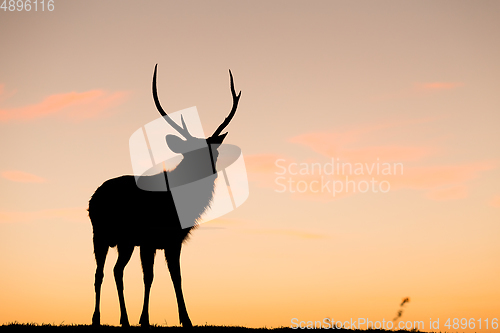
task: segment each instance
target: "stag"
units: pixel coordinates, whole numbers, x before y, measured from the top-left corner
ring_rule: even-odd
[[[176,295],[180,325],[184,327],[192,327],[185,303],[181,283],[180,257],[182,244],[186,241],[192,230],[196,228],[200,217],[210,205],[214,191],[216,176],[215,164],[218,156],[218,149],[228,132],[221,134],[224,128],[228,125],[235,114],[241,93],[236,94],[232,75],[230,70],[230,84],[233,101],[233,106],[228,116],[209,138],[198,138],[191,135],[183,119],[181,117],[182,128],[165,113],[159,102],[156,85],[157,66],[155,66],[152,86],[153,96],[157,109],[170,126],[172,126],[181,136],[166,135],[166,143],[173,152],[183,155],[182,161],[172,170],[148,177],[157,177],[149,179],[161,181],[168,179],[182,179],[186,181],[195,180],[212,174],[212,180],[187,197],[191,227],[182,228],[171,191],[162,191],[158,192],[143,190],[137,186],[135,176],[127,175],[107,180],[97,189],[90,199],[88,210],[93,229],[93,242],[95,258],[97,266],[95,274],[95,309],[92,319],[92,325],[100,326],[100,303],[101,287],[104,275],[105,260],[110,247],[117,247],[118,257],[113,271],[117,289],[120,307],[120,324],[125,327],[129,326],[129,322],[124,297],[123,272],[136,246],[140,247],[140,256],[144,280],[144,299],[143,308],[139,323],[144,327],[149,327],[149,299],[153,276],[153,268],[156,251],[163,249],[165,257]],[[207,149],[211,160],[212,168],[199,170],[200,156],[207,156]],[[192,146],[205,148],[192,150]]]

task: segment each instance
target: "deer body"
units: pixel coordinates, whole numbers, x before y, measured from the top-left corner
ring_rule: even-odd
[[[93,325],[100,325],[100,300],[101,286],[104,275],[104,264],[109,247],[117,247],[118,258],[114,268],[114,275],[119,298],[121,315],[120,322],[122,326],[129,326],[123,291],[123,272],[136,246],[140,247],[140,255],[144,278],[145,289],[143,310],[139,321],[142,326],[149,326],[149,297],[153,276],[153,267],[156,250],[163,249],[173,283],[178,305],[180,323],[185,327],[192,327],[185,304],[181,285],[180,256],[182,244],[189,236],[203,212],[208,208],[213,197],[216,178],[215,167],[218,155],[217,149],[227,134],[219,134],[230,121],[235,112],[240,95],[235,95],[233,81],[231,74],[231,89],[233,96],[233,107],[230,114],[212,136],[206,139],[191,137],[183,120],[183,128],[176,124],[165,114],[159,103],[156,91],[156,66],[153,80],[153,95],[158,109],[168,123],[172,125],[186,140],[167,134],[166,141],[172,151],[183,154],[183,159],[175,169],[151,176],[142,176],[144,181],[165,182],[168,178],[171,187],[176,187],[175,180],[180,180],[182,184],[202,179],[207,179],[202,184],[183,196],[184,204],[188,206],[189,227],[182,228],[172,193],[171,191],[147,191],[138,187],[135,176],[127,175],[105,181],[95,192],[89,202],[89,215],[93,229],[94,254],[96,259],[95,288],[96,300],[94,314],[92,320]],[[204,160],[209,155],[212,163],[212,168],[200,168],[200,159]],[[207,140],[203,149],[190,150],[194,143],[199,147],[200,140]]]

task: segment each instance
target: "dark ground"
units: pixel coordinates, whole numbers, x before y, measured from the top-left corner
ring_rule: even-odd
[[[133,332],[137,333],[144,332],[158,333],[163,332],[185,332],[190,331],[177,326],[168,327],[160,326],[153,326],[148,329],[144,329],[138,326],[134,326],[129,328],[122,328],[118,326],[110,326],[104,325],[100,327],[93,327],[89,325],[63,325],[41,324],[27,324],[11,323],[0,326],[0,331],[4,332],[11,331],[20,332],[24,330],[39,332],[45,331],[56,332],[104,332],[102,333],[114,332],[119,333],[124,332]],[[298,331],[298,329],[292,329],[288,327],[274,328],[252,328],[229,326],[195,326],[193,330],[206,333],[211,332],[247,332],[256,331],[263,332],[267,331],[278,332],[287,332]],[[374,329],[372,330],[361,330],[337,329],[334,331],[347,333],[351,332],[396,332],[400,333],[405,332],[421,332],[419,331],[397,330],[399,331],[381,330]]]

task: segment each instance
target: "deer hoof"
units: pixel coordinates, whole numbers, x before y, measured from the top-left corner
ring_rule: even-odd
[[[128,319],[129,318],[124,318],[120,320],[120,323],[122,327],[130,327],[130,325]]]
[[[183,328],[192,328],[193,326],[189,318],[185,319],[180,321],[182,325]]]
[[[92,319],[92,326],[100,326],[100,313],[94,313]]]
[[[142,328],[149,328],[150,326],[149,320],[147,319],[143,319],[142,316],[139,322]]]

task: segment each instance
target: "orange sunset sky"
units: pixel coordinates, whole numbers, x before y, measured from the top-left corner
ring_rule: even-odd
[[[105,180],[132,172],[128,144],[131,133],[159,116],[152,99],[151,82],[154,66],[158,62],[158,88],[163,107],[169,113],[196,105],[206,134],[213,132],[231,109],[228,68],[233,72],[236,90],[243,93],[225,142],[242,148],[249,180],[250,196],[242,206],[219,219],[203,224],[185,245],[182,252],[183,288],[189,313],[194,325],[290,326],[292,318],[310,320],[363,318],[392,321],[403,298],[409,296],[401,320],[430,322],[439,318],[443,332],[446,318],[500,318],[500,130],[500,1],[66,1],[56,0],[54,11],[0,11],[0,323],[21,322],[90,324],[94,305],[94,262],[91,225],[86,212],[90,196]],[[149,316],[153,324],[179,325],[175,296],[162,253],[157,253]],[[347,177],[357,184],[386,181],[387,191],[327,191],[319,185],[331,161],[364,167],[364,174],[334,174],[333,178],[340,182]],[[137,325],[142,307],[143,285],[138,250],[125,270],[125,294],[130,322]],[[106,262],[100,322],[119,325],[119,308],[112,270],[117,254],[111,249]],[[401,172],[382,173],[383,166],[402,165]]]

